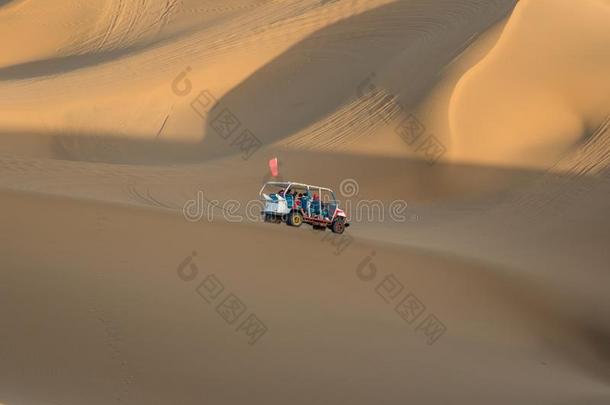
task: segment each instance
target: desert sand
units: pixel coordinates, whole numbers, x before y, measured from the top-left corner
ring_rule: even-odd
[[[610,404],[610,130],[610,2],[606,0],[160,0],[87,2],[82,0],[0,0],[0,405],[84,404]],[[343,235],[261,222],[254,200],[269,175],[267,161],[279,157],[281,178],[334,188],[352,223]],[[219,127],[220,118],[228,114],[239,126]],[[246,149],[243,134],[257,142]]]

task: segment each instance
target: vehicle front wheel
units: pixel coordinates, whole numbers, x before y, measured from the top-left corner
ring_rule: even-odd
[[[333,221],[331,228],[332,232],[338,234],[342,234],[345,230],[345,219],[343,218],[338,218]]]
[[[268,213],[267,212],[264,216],[264,221],[269,223],[273,223],[277,224],[282,222],[282,221],[281,217],[278,217],[272,214]]]
[[[303,218],[300,212],[296,211],[292,211],[288,216],[287,221],[288,226],[299,227],[301,226],[303,222]]]

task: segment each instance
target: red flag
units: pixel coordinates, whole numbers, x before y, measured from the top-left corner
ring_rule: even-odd
[[[274,159],[269,160],[269,168],[273,177],[278,177],[279,175],[279,162],[277,157],[273,158]]]

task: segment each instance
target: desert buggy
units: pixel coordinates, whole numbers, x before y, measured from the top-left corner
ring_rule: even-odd
[[[314,229],[322,231],[329,227],[334,233],[342,234],[349,225],[345,212],[339,208],[335,193],[330,189],[318,186],[292,182],[267,182],[261,189],[259,194],[264,201],[264,208],[262,214],[265,222],[278,223],[285,223],[290,226],[298,227],[305,223],[312,225]]]

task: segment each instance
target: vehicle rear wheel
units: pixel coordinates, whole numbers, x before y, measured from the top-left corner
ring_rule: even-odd
[[[300,212],[296,211],[292,211],[288,216],[287,221],[288,226],[299,227],[301,226],[303,222],[303,218]]]
[[[337,234],[341,234],[344,232],[345,228],[345,220],[342,218],[338,218],[333,221],[331,228],[332,232]]]

